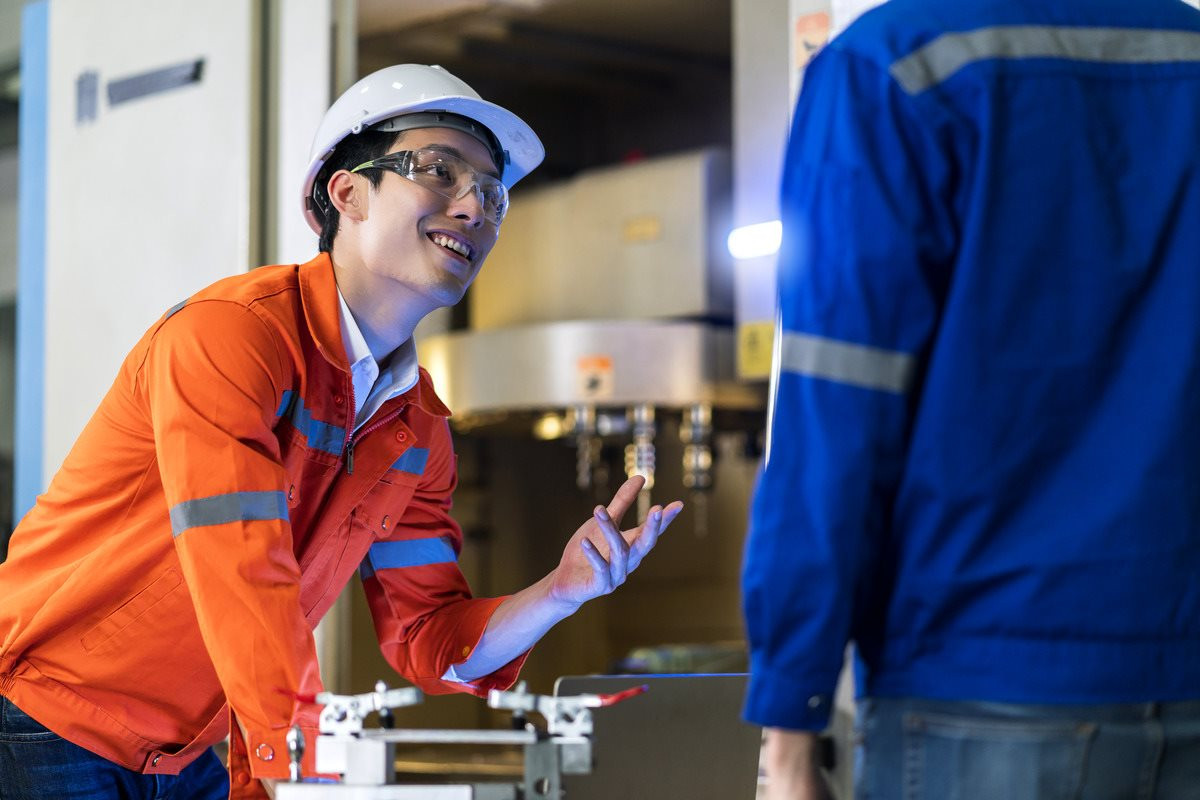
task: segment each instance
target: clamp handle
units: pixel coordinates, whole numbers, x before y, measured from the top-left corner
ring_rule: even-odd
[[[301,782],[301,766],[306,744],[304,735],[299,725],[293,725],[286,735],[286,741],[289,758],[289,780],[294,783]]]

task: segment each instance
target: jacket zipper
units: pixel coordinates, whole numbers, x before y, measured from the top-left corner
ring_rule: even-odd
[[[348,376],[347,384],[349,389],[350,403],[350,414],[343,445],[343,450],[346,462],[347,472],[348,475],[353,473],[353,434],[356,421],[356,401],[352,376]]]
[[[398,417],[402,413],[404,406],[402,406],[384,417],[370,424],[361,431],[347,437],[346,448],[346,459],[347,475],[353,474],[353,459],[354,447],[361,438],[387,424]]]

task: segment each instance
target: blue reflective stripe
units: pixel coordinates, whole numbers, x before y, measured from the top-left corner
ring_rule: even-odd
[[[380,542],[371,546],[364,567],[373,573],[383,569],[402,568],[444,563],[455,563],[458,555],[447,537],[433,538]],[[370,575],[364,575],[364,579]]]
[[[288,412],[295,396],[295,392],[291,390],[285,390],[282,396],[281,403],[275,414],[276,418],[281,417]]]
[[[345,441],[345,428],[314,419],[309,411],[304,405],[302,398],[296,397],[289,416],[295,428],[304,435],[310,448],[317,449],[336,455],[341,455]],[[285,404],[281,404],[280,413],[286,410],[286,405],[292,402],[290,389],[284,393]]]
[[[428,448],[414,448],[409,449],[403,454],[392,464],[391,469],[415,475],[422,475],[424,471],[428,458],[429,452]]]
[[[169,510],[173,534],[177,537],[190,528],[222,524],[237,521],[274,520],[288,520],[286,495],[281,491],[259,491],[255,492],[237,492],[180,502]]]
[[[365,581],[374,576],[375,571],[370,562],[370,558],[369,555],[364,558],[360,564],[359,572],[361,581]]]

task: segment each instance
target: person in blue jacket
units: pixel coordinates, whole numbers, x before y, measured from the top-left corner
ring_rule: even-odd
[[[854,643],[862,749],[856,783],[863,797],[878,798],[1200,798],[1200,13],[1179,0],[893,0],[863,15],[810,62],[795,113],[782,188],[784,243],[779,262],[779,321],[767,455],[752,509],[742,583],[752,671],[744,715],[767,728],[772,798],[824,797],[815,759],[815,733],[827,725],[845,646]]]

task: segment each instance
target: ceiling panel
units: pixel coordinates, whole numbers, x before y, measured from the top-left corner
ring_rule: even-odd
[[[394,63],[438,63],[465,80],[488,99],[515,110],[531,124],[547,145],[547,161],[530,183],[567,176],[587,167],[710,144],[727,145],[731,137],[730,0],[442,0],[359,0],[359,69],[361,75]]]
[[[516,20],[552,30],[624,42],[639,46],[728,58],[730,43],[730,0],[550,0],[358,0],[358,20],[360,35],[369,38],[388,32],[409,31],[433,25],[445,25],[443,33],[500,20]]]

